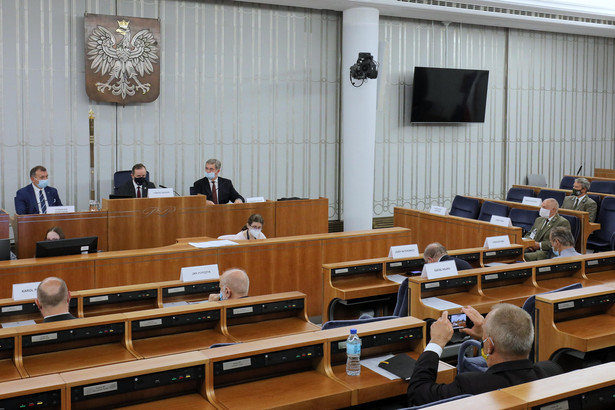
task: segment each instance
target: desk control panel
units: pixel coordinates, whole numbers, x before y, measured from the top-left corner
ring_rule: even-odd
[[[597,259],[589,260],[586,261],[586,268],[590,268],[602,266],[611,266],[615,265],[615,257],[608,257],[606,258],[601,258]]]
[[[75,387],[71,388],[70,396],[72,401],[77,402],[107,396],[129,393],[135,391],[172,385],[189,382],[204,378],[204,365],[194,366],[154,373],[128,377],[106,381],[104,382]]]
[[[547,266],[540,266],[536,268],[536,274],[538,275],[543,274],[563,272],[572,271],[576,271],[582,268],[581,262],[575,262],[571,263],[563,264],[558,264]]]
[[[27,347],[45,345],[67,342],[91,338],[109,336],[120,335],[124,334],[125,329],[123,321],[122,323],[114,323],[103,325],[79,328],[29,335],[22,336],[22,346]]]
[[[291,349],[250,356],[229,360],[217,362],[214,363],[214,375],[220,375],[233,373],[287,363],[307,360],[323,356],[323,344],[305,346]]]
[[[84,297],[83,301],[84,307],[103,304],[127,302],[136,300],[157,299],[157,289],[149,289],[147,290],[135,291],[118,293],[114,293]]]
[[[43,409],[60,408],[61,402],[61,390],[51,390],[53,391],[44,392],[3,399],[0,400],[0,410],[19,409]]]
[[[184,284],[180,286],[177,286],[165,288],[162,289],[162,295],[163,299],[165,298],[186,295],[205,293],[214,293],[219,292],[219,281],[211,282],[192,284]]]
[[[558,409],[570,409],[593,410],[611,409],[615,408],[615,385],[614,385],[590,391],[570,397],[539,405],[531,408],[533,410]]]
[[[503,249],[492,251],[486,251],[484,254],[484,258],[486,259],[504,257],[510,257],[519,256],[523,253],[521,248],[512,248],[510,249]]]
[[[480,253],[478,252],[474,252],[476,253],[471,253],[454,255],[454,257],[465,260],[465,261],[470,262],[479,261],[480,259]]]
[[[425,263],[421,257],[416,259],[405,260],[397,261],[391,261],[386,263],[387,269],[407,268],[411,268],[415,269],[422,270],[422,268]]]
[[[12,351],[14,348],[14,338],[10,337],[8,338],[4,338],[0,339],[0,352],[5,351]]]
[[[483,282],[500,281],[510,280],[513,279],[528,278],[532,276],[532,271],[530,267],[526,269],[522,269],[510,271],[490,273],[491,274],[485,274],[481,275],[482,280]]]
[[[382,271],[382,263],[371,264],[358,266],[354,266],[341,268],[331,269],[331,275],[333,278],[343,276],[347,276],[361,274],[369,273],[378,272]]]
[[[372,347],[388,345],[410,340],[422,339],[423,335],[422,328],[411,328],[387,333],[368,335],[360,335],[362,343],[362,349],[366,349]],[[331,354],[334,354],[346,351],[346,339],[331,343]]]
[[[36,314],[40,315],[40,311],[34,302],[28,302],[19,304],[4,306],[0,307],[0,321],[4,317],[15,315],[24,314]],[[72,298],[69,303],[69,309],[76,309],[78,306],[78,301],[76,298]]]
[[[450,279],[445,279],[437,281],[424,283],[421,284],[421,291],[429,291],[443,289],[447,289],[475,285],[477,284],[477,276],[469,276],[467,277],[454,278]]]
[[[131,326],[133,332],[137,332],[151,329],[162,328],[214,321],[219,321],[221,316],[220,309],[210,310],[200,312],[196,312],[157,317],[132,321]]]
[[[227,309],[227,319],[257,315],[274,313],[276,312],[302,310],[304,307],[304,299],[294,299],[292,300],[288,300],[268,303],[234,307]]]
[[[602,305],[609,305],[615,303],[615,292],[610,294],[601,295],[597,296],[592,296],[578,299],[555,303],[554,306],[554,311],[555,313],[572,310],[599,306]]]

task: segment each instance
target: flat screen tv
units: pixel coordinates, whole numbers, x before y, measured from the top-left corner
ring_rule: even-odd
[[[411,123],[479,123],[484,122],[486,106],[489,70],[458,69],[426,67],[415,67],[411,116]]]
[[[97,244],[98,236],[93,236],[91,237],[86,237],[65,239],[40,241],[36,243],[36,257],[44,257],[59,256],[72,255],[84,253],[93,253],[97,252]]]

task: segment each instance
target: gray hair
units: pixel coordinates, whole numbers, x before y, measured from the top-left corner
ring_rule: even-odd
[[[525,311],[519,307],[506,303],[501,303],[493,306],[491,311],[487,316],[484,326],[484,337],[491,337],[495,346],[502,353],[506,355],[523,356],[527,357],[531,350],[534,340],[534,327],[530,315]]]
[[[557,200],[553,198],[548,198],[543,201],[543,204],[547,203],[551,203],[553,207],[557,212],[559,208],[559,204]]]
[[[249,278],[247,274],[244,270],[237,268],[231,268],[223,273],[220,278],[220,287],[221,289],[224,285],[230,289],[234,296],[239,297],[247,296],[249,289]]]
[[[581,178],[583,177],[579,178],[576,178],[574,182],[577,183],[581,184],[582,188],[583,188],[587,191],[589,191],[590,186],[590,182],[585,178]]]
[[[68,297],[68,291],[66,283],[62,279],[55,277],[49,277],[40,282],[37,291],[37,299],[42,307],[55,307],[66,301]]]
[[[574,246],[574,238],[572,234],[571,230],[565,227],[554,227],[550,233],[550,241],[558,240],[562,245],[567,246]]]
[[[221,166],[221,162],[218,160],[213,158],[206,160],[206,164],[214,165],[214,166],[216,170],[220,170]]]
[[[445,247],[441,244],[437,242],[435,242],[428,245],[427,246],[424,251],[423,256],[424,260],[427,260],[429,258],[434,259],[438,259],[442,256],[446,255],[447,251]]]

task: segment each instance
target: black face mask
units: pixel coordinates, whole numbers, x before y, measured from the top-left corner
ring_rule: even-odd
[[[577,197],[581,195],[581,191],[579,190],[577,190],[573,188],[572,191],[572,195],[577,196]]]
[[[146,178],[144,177],[139,177],[134,179],[135,183],[139,185],[145,185],[146,183]]]

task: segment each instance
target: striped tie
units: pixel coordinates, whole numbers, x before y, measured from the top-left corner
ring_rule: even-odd
[[[39,190],[39,199],[41,211],[41,214],[46,214],[47,207],[46,204],[44,196],[42,190]]]

